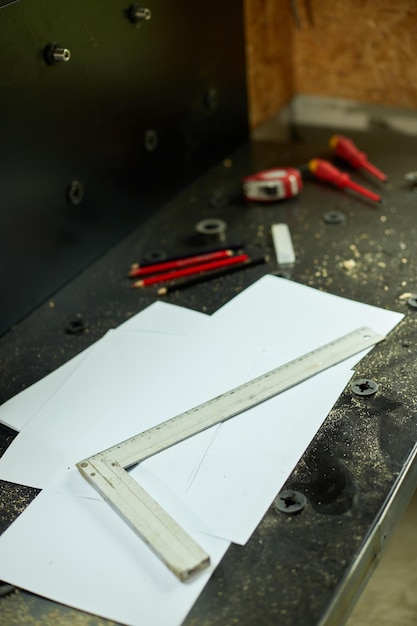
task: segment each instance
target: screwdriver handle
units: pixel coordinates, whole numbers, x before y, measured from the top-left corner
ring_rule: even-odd
[[[381,202],[381,196],[358,184],[351,180],[348,174],[339,170],[329,162],[318,158],[309,161],[308,166],[310,172],[318,179],[329,183],[341,188],[348,188],[375,202]]]
[[[353,141],[341,135],[333,135],[330,140],[330,147],[334,150],[335,154],[349,163],[354,169],[364,169],[381,181],[386,181],[388,176],[368,161],[367,155],[359,150]]]

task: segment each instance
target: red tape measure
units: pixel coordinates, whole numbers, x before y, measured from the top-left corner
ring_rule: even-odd
[[[289,167],[282,167],[278,168],[271,168],[243,178],[242,180],[244,197],[250,201],[272,202],[296,196],[302,189],[302,178],[299,170]]]

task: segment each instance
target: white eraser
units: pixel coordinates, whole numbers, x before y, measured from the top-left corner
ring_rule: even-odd
[[[274,246],[278,264],[291,264],[295,262],[295,255],[290,232],[287,224],[283,223],[276,224],[273,224],[271,228],[273,244]]]

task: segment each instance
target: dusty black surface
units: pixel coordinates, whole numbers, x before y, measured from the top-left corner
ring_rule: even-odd
[[[131,290],[126,274],[130,264],[157,250],[176,255],[213,244],[196,239],[195,224],[205,217],[219,217],[227,222],[226,241],[231,244],[242,240],[253,257],[268,251],[273,258],[269,264],[169,295],[169,302],[210,313],[265,273],[276,271],[269,230],[272,223],[285,221],[291,229],[297,260],[289,279],[339,295],[404,313],[405,317],[386,341],[375,348],[357,367],[358,376],[376,380],[380,387],[373,397],[359,398],[346,389],[288,480],[287,486],[303,492],[308,504],[300,514],[290,517],[271,508],[245,548],[232,546],[186,620],[186,624],[202,626],[234,624],[251,625],[275,624],[307,626],[317,624],[377,517],[417,439],[417,409],[414,392],[417,375],[416,359],[417,311],[406,304],[409,295],[417,292],[415,251],[417,194],[403,183],[403,174],[415,168],[415,140],[387,133],[352,135],[375,163],[390,176],[388,185],[378,187],[359,173],[352,173],[353,179],[381,192],[385,202],[379,207],[314,181],[305,180],[303,193],[297,198],[267,206],[244,204],[240,194],[240,176],[277,164],[299,165],[313,156],[330,157],[326,144],[330,133],[305,130],[307,140],[288,144],[255,144],[241,148],[173,199],[119,245],[89,267],[2,338],[0,345],[0,401],[6,400],[63,363],[123,321],[156,300],[156,289]],[[105,624],[104,620],[94,618],[21,592],[0,600],[0,623],[19,610],[48,623]],[[36,492],[3,483],[1,525],[3,530]],[[329,210],[342,211],[346,218],[342,224],[327,225],[322,216]],[[14,434],[9,429],[1,428],[2,450],[9,444]],[[68,325],[82,319],[86,329],[76,334],[68,332]],[[308,324],[308,310],[304,312]]]

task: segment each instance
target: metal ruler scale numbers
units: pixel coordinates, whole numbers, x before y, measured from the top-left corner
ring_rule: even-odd
[[[364,350],[382,341],[385,337],[366,327],[361,327],[318,348],[164,422],[77,463],[77,467],[83,476],[124,520],[149,546],[164,563],[181,581],[185,581],[197,572],[209,566],[210,556],[192,539],[126,471],[130,467],[194,435],[231,418],[261,403]]]

